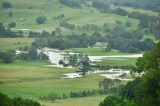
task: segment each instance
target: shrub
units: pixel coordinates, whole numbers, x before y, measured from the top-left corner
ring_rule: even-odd
[[[8,2],[3,2],[2,5],[3,8],[11,8],[12,6],[12,4]]]
[[[38,24],[44,24],[47,20],[48,19],[44,16],[40,16],[36,18],[37,25]]]
[[[8,25],[9,28],[13,28],[16,27],[16,23],[14,22],[10,22]]]

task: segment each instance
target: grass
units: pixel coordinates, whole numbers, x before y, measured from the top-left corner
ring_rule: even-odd
[[[34,38],[0,38],[0,50],[4,50],[17,49],[19,47],[28,46],[32,45],[31,44],[34,40]]]
[[[97,62],[97,64],[104,65],[104,66],[107,65],[121,65],[119,66],[124,65],[135,65],[137,58],[109,58],[105,59],[101,60],[103,61]]]
[[[7,64],[3,63],[5,64],[1,63],[2,64],[5,66],[18,66],[31,67],[44,67],[46,65],[54,65],[52,64],[48,61],[37,61],[39,60],[35,61],[30,61],[32,60],[24,61],[19,60],[15,61],[16,62],[9,64]]]
[[[71,51],[76,52],[80,52],[85,53],[91,56],[105,56],[118,55],[127,55],[130,53],[126,53],[114,52],[104,52],[104,49],[106,48],[73,48],[75,49],[71,49]]]
[[[98,89],[98,81],[102,80],[104,78],[96,75],[89,75],[85,78],[69,79],[62,79],[59,77],[63,77],[63,74],[68,73],[72,73],[76,71],[73,69],[64,69],[58,68],[38,67],[30,67],[19,65],[15,66],[0,64],[0,83],[1,81],[0,88],[0,92],[2,92],[7,94],[12,97],[19,96],[27,98],[39,99],[37,98],[40,96],[48,95],[50,92],[54,92],[60,94],[65,93],[67,94],[72,91],[78,91],[87,90]]]

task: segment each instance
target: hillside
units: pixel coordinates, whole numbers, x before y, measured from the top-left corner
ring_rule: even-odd
[[[13,7],[11,8],[5,9],[1,7],[0,10],[0,22],[7,26],[9,22],[16,22],[16,28],[13,30],[22,30],[27,31],[25,30],[39,31],[46,30],[50,32],[54,30],[57,27],[59,27],[59,20],[54,19],[54,17],[56,17],[64,13],[64,17],[67,22],[73,24],[77,26],[79,25],[94,24],[101,28],[102,28],[103,24],[107,23],[108,26],[112,28],[115,24],[116,20],[120,21],[124,24],[128,21],[132,23],[132,25],[131,29],[136,29],[139,22],[139,20],[131,18],[129,18],[125,16],[117,15],[113,13],[101,13],[96,9],[92,7],[88,7],[84,5],[83,4],[82,8],[78,9],[71,8],[62,4],[57,0],[46,0],[48,1],[40,0],[30,0],[25,1],[19,0],[4,0],[12,3]],[[39,16],[44,16],[48,19],[46,23],[41,25],[37,25],[35,19]],[[65,28],[61,27],[63,33],[77,33],[82,32],[82,31],[77,29],[75,30],[69,30]],[[158,13],[147,10],[141,10],[136,10],[137,11],[151,15],[157,15]],[[135,10],[129,7],[121,7],[124,9],[130,12]],[[92,30],[83,30],[84,33],[85,32],[89,33],[90,32],[94,33],[93,32]],[[8,16],[9,12],[12,12],[13,16],[11,17]],[[111,8],[117,8],[119,7],[113,6]]]

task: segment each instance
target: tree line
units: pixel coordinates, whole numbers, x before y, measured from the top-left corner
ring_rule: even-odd
[[[23,32],[21,31],[15,32],[11,30],[11,27],[13,27],[15,23],[10,23],[8,27],[6,28],[1,22],[0,24],[0,37],[9,38],[23,37],[24,37]]]

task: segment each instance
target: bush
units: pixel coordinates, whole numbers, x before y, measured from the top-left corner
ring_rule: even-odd
[[[38,24],[44,24],[47,20],[48,19],[44,16],[40,16],[36,18],[37,25]]]
[[[7,95],[0,93],[0,106],[41,106],[40,103],[39,103],[36,101],[31,100],[27,99],[22,99],[21,97],[13,98],[13,99],[8,97]]]
[[[12,6],[12,4],[8,2],[3,2],[2,5],[3,8],[11,8]]]

